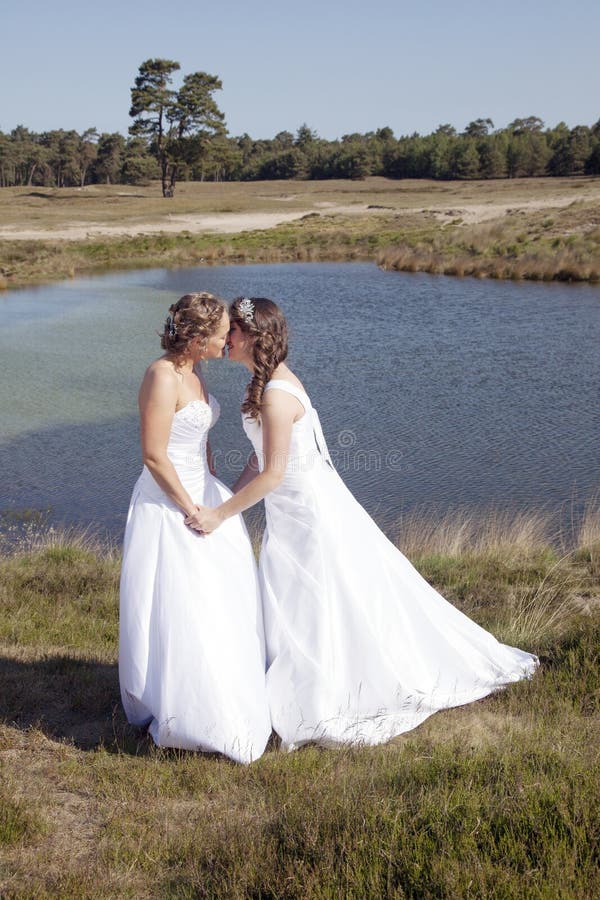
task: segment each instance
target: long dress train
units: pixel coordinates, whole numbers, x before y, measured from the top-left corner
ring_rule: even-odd
[[[218,752],[240,762],[248,763],[262,754],[271,732],[265,685],[264,637],[256,565],[249,538],[240,515],[232,518],[213,534],[203,537],[185,526],[182,513],[163,492],[145,467],[133,490],[127,521],[121,581],[119,671],[122,700],[128,720],[135,725],[149,725],[149,731],[158,746]],[[191,498],[197,503],[214,507],[232,495],[228,489],[209,472],[206,453],[207,433],[219,414],[218,402],[211,396],[208,404],[196,399],[174,414],[167,452]]]
[[[377,744],[412,729],[437,710],[472,702],[509,683],[532,675],[538,662],[534,655],[502,644],[448,602],[428,584],[399,550],[388,540],[348,490],[330,462],[317,415],[305,393],[285,380],[271,380],[265,389],[291,392],[305,407],[305,414],[293,426],[289,460],[283,483],[265,498],[266,526],[259,563],[267,652],[267,686],[273,726],[288,749],[307,742]],[[260,423],[245,416],[243,423],[262,469],[262,437]]]

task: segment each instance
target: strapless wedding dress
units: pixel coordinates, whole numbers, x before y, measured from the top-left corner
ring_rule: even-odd
[[[248,763],[262,754],[271,732],[265,685],[264,637],[255,560],[242,517],[232,517],[212,535],[202,537],[185,526],[183,513],[164,493],[145,467],[133,491],[126,527],[121,583],[119,670],[122,700],[128,720],[135,725],[149,725],[149,732],[159,746],[222,753],[240,762]],[[194,400],[174,415],[167,452],[191,498],[197,503],[214,507],[232,496],[229,490],[209,472],[206,453],[207,434],[219,415],[218,402],[211,396],[208,403]]]
[[[309,742],[378,744],[413,728],[439,709],[470,703],[509,683],[532,675],[538,662],[534,655],[502,644],[448,602],[428,584],[399,550],[388,540],[348,490],[330,462],[317,415],[305,393],[284,380],[270,380],[265,390],[282,390],[296,396],[306,411],[293,427],[287,470],[281,485],[265,497],[266,524],[259,564],[267,649],[267,686],[273,726],[288,749]],[[261,426],[258,421],[244,417],[244,428],[263,467]]]

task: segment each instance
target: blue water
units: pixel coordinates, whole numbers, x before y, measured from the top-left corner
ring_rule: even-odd
[[[228,299],[240,294],[270,296],[283,306],[291,326],[291,361],[318,407],[332,455],[350,488],[372,514],[389,521],[416,505],[546,507],[558,510],[575,509],[598,488],[600,289],[586,286],[520,284],[382,272],[371,264],[263,265],[125,272],[8,293],[0,297],[0,343],[3,365],[1,384],[0,510],[49,509],[50,521],[101,525],[118,538],[122,532],[130,491],[140,469],[136,395],[146,365],[161,352],[157,335],[172,300],[191,290],[209,290]],[[223,360],[207,364],[209,387],[222,403],[222,416],[211,439],[223,481],[233,483],[249,450],[239,422],[239,407],[248,371]]]

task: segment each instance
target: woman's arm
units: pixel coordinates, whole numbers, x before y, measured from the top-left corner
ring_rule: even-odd
[[[228,518],[246,510],[261,500],[282,482],[286,470],[293,423],[303,408],[299,401],[287,392],[270,390],[261,407],[261,424],[263,436],[264,470],[256,475],[232,497],[214,509],[200,507],[197,512],[186,518],[186,524],[207,534],[213,531]]]
[[[139,399],[142,456],[144,463],[160,487],[186,515],[192,514],[196,508],[188,493],[183,487],[175,469],[167,454],[167,449],[171,426],[177,403],[178,389],[176,377],[164,367],[154,364],[147,371],[140,388]]]
[[[256,475],[259,472],[258,461],[255,453],[253,451],[242,473],[233,486],[232,490],[234,494],[238,493],[242,488],[246,486]]]
[[[211,474],[216,477],[216,469],[209,438],[208,440],[207,438],[206,451],[208,468]]]

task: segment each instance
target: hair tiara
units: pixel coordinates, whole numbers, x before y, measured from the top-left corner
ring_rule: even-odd
[[[254,303],[247,297],[243,297],[236,300],[237,310],[242,319],[248,324],[253,324],[255,307]]]

